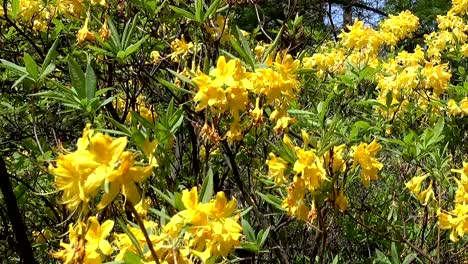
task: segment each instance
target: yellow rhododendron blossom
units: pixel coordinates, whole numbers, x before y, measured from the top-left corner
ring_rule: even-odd
[[[85,236],[86,242],[87,240],[86,246],[95,251],[99,250],[105,255],[111,255],[114,250],[110,244],[106,239],[109,235],[113,228],[114,224],[113,220],[106,220],[101,226],[96,217],[90,217],[88,220],[88,228]]]
[[[429,176],[427,175],[422,175],[424,176],[419,176],[413,177],[410,181],[405,184],[406,188],[408,188],[412,193],[416,195],[420,193],[422,182]]]
[[[287,168],[288,163],[281,158],[280,157],[276,157],[273,153],[269,153],[269,158],[266,162],[267,165],[269,169],[269,171],[268,175],[274,179],[276,185],[281,185],[287,182],[287,180],[284,174],[284,173]]]
[[[335,197],[334,198],[335,205],[341,212],[345,212],[348,207],[348,200],[346,196],[340,191],[338,195]]]
[[[463,112],[462,111],[455,101],[452,99],[450,99],[447,104],[447,108],[449,116],[454,116],[458,115]]]
[[[191,42],[186,42],[185,38],[183,34],[180,39],[175,39],[171,44],[171,48],[173,51],[170,55],[172,61],[177,62],[179,62],[180,57],[181,58],[185,58],[191,51],[193,47],[193,43]]]
[[[98,206],[99,209],[103,208],[109,204],[117,195],[120,191],[124,195],[125,199],[129,199],[132,204],[136,204],[140,201],[140,197],[138,189],[136,183],[142,182],[144,180],[152,173],[152,167],[151,165],[144,167],[134,166],[134,157],[132,153],[126,151],[122,153],[121,163],[118,169],[113,171],[106,176],[106,181],[110,183],[110,187],[108,192],[104,194],[101,201]]]
[[[355,167],[359,164],[361,166],[362,174],[362,181],[364,186],[368,187],[371,180],[376,180],[378,177],[378,172],[383,168],[383,164],[378,161],[375,156],[381,149],[381,145],[374,139],[370,144],[362,143],[357,146],[353,146],[354,155],[353,153],[354,158],[353,167]]]
[[[89,18],[87,17],[82,28],[78,31],[77,36],[77,42],[80,43],[84,42],[85,40],[89,41],[93,41],[94,39],[94,33],[89,31],[88,28]]]

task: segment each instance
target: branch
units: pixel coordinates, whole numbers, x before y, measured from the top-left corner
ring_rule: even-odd
[[[336,4],[344,6],[349,6],[359,8],[370,11],[385,17],[386,17],[390,16],[385,12],[379,9],[372,7],[371,7],[360,2],[351,1],[341,0],[329,0],[327,1],[331,4]]]
[[[21,257],[24,263],[37,263],[34,258],[32,248],[27,236],[27,230],[17,204],[17,200],[10,180],[10,175],[8,174],[6,166],[2,156],[0,156],[0,190],[3,195],[6,205],[9,219],[11,223],[16,239],[17,252]]]

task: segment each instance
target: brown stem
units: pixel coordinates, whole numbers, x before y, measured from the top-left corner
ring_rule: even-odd
[[[134,206],[129,200],[127,200],[126,205],[127,207],[133,215],[139,226],[144,235],[146,242],[147,243],[153,259],[156,263],[156,264],[160,264],[159,260],[156,253],[154,249],[151,241],[144,225],[144,224],[139,216],[139,215]]]
[[[0,156],[0,190],[3,195],[4,199],[7,209],[9,219],[14,233],[16,238],[16,249],[18,253],[21,257],[24,263],[37,263],[33,256],[33,251],[30,243],[27,237],[27,230],[17,204],[17,200],[10,180],[10,176],[7,170],[6,165],[3,159],[3,156]]]

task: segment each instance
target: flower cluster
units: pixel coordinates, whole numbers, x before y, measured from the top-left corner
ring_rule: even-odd
[[[70,223],[69,230],[69,244],[61,241],[60,245],[63,249],[57,252],[53,253],[53,256],[62,260],[64,264],[83,263],[102,263],[103,257],[111,255],[114,251],[110,243],[106,240],[113,228],[114,224],[113,220],[107,220],[101,226],[96,217],[90,217],[87,224],[81,221],[78,222],[74,227]]]
[[[335,146],[321,156],[318,156],[315,149],[307,149],[308,141],[308,134],[303,130],[302,135],[305,149],[294,145],[287,135],[284,136],[283,141],[285,145],[293,149],[297,158],[292,167],[293,176],[291,183],[285,174],[288,170],[289,165],[288,162],[272,153],[269,154],[269,158],[266,162],[269,169],[269,177],[274,179],[275,185],[280,186],[287,185],[287,196],[283,199],[282,207],[286,209],[288,214],[304,221],[313,220],[316,214],[316,201],[315,196],[321,194],[325,191],[323,187],[325,182],[330,182],[329,176],[334,177],[346,171],[346,162],[343,156],[346,145]],[[335,189],[333,185],[333,189],[330,194],[330,201],[341,211],[345,211],[348,205],[347,199],[342,188]],[[309,206],[307,200],[308,194],[312,195],[312,199]]]
[[[468,115],[468,98],[465,97],[465,98],[461,100],[457,105],[457,102],[455,100],[451,99],[448,101],[447,106],[448,115],[451,116],[464,116]]]
[[[107,135],[100,133],[95,133],[88,123],[83,132],[83,136],[77,141],[77,150],[67,154],[59,156],[55,166],[49,165],[49,171],[55,175],[55,184],[57,189],[63,192],[62,197],[62,202],[66,205],[69,210],[74,210],[83,205],[82,209],[86,211],[86,206],[91,199],[104,184],[108,187],[97,208],[103,208],[109,204],[120,192],[133,203],[137,204],[140,200],[139,192],[136,183],[140,182],[147,178],[152,172],[152,166],[134,166],[134,154],[125,150],[128,140],[124,137],[114,139]]]
[[[224,56],[219,57],[216,68],[210,71],[209,75],[199,72],[192,80],[198,86],[198,91],[194,98],[197,112],[208,108],[212,113],[221,114],[228,112],[232,118],[230,128],[226,135],[230,141],[236,141],[242,139],[241,118],[240,114],[248,110],[250,99],[249,93],[255,98],[255,109],[250,109],[250,115],[254,124],[258,124],[262,122],[263,118],[263,107],[271,104],[274,109],[270,116],[271,119],[276,121],[275,131],[284,131],[293,120],[287,114],[287,107],[291,101],[295,99],[299,87],[299,83],[294,74],[298,64],[290,55],[284,54],[277,54],[274,61],[271,58],[267,63],[267,67],[257,69],[253,72],[247,71],[239,59],[231,59],[228,62]]]
[[[223,192],[218,192],[215,199],[213,199],[207,203],[200,203],[196,186],[190,190],[184,190],[182,196],[182,201],[186,209],[174,215],[168,223],[158,233],[157,224],[151,221],[145,221],[145,226],[156,253],[161,263],[192,263],[196,259],[200,259],[205,263],[209,260],[216,260],[217,258],[227,256],[232,249],[240,244],[240,240],[242,236],[242,229],[238,222],[239,216],[233,215],[236,208],[237,203],[235,199],[228,202]],[[126,233],[121,234],[116,234],[116,244],[120,251],[115,260],[122,260],[126,252],[138,253],[130,238]],[[129,231],[133,234],[143,249],[146,243],[143,232],[139,229],[134,227],[128,226]],[[152,257],[149,251],[145,253],[145,261],[153,261]]]
[[[69,0],[61,1],[51,1],[46,3],[39,0],[20,0],[17,18],[20,19],[26,25],[33,25],[32,30],[43,32],[47,31],[53,24],[51,23],[54,18],[60,15],[77,17],[81,16],[89,5],[93,6],[98,5],[103,7],[107,7],[107,2],[104,0],[96,1],[98,0],[73,1]],[[11,6],[8,6],[9,14],[11,14]],[[3,8],[0,8],[0,14],[3,14]],[[85,22],[85,26],[83,28],[87,27],[87,22]]]
[[[439,219],[439,226],[443,229],[451,229],[450,239],[455,242],[459,240],[459,237],[463,237],[468,231],[468,163],[464,163],[462,169],[452,171],[460,174],[461,176],[460,180],[456,180],[458,184],[458,188],[455,195],[455,205],[453,210],[446,213],[439,209],[437,212]]]
[[[379,162],[375,156],[381,149],[381,145],[374,139],[370,144],[364,143],[359,144],[359,145],[352,148],[354,152],[353,155],[354,156],[353,167],[355,167],[359,164],[361,168],[362,172],[362,181],[364,186],[368,187],[371,180],[376,180],[378,177],[378,172],[383,168],[383,164]]]
[[[421,191],[422,187],[422,184],[424,181],[428,176],[426,175],[422,175],[424,176],[418,176],[414,177],[408,182],[407,182],[405,186],[414,194],[421,203],[422,205],[426,206],[429,202],[432,199],[430,198],[434,199],[434,194],[432,186],[433,182],[431,181],[427,188],[423,191]]]
[[[176,39],[171,42],[171,48],[173,51],[170,55],[172,61],[177,62],[179,62],[181,58],[184,59],[188,54],[192,52],[193,47],[193,43],[191,42],[187,42],[183,34],[180,39]]]

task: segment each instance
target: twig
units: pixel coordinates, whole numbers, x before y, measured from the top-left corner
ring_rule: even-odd
[[[153,260],[157,263],[155,264],[160,264],[159,260],[156,253],[154,249],[151,241],[144,225],[144,224],[141,219],[133,204],[131,201],[127,200],[126,205],[127,207],[131,212],[133,214],[136,221],[144,235],[146,242],[151,253]]]

